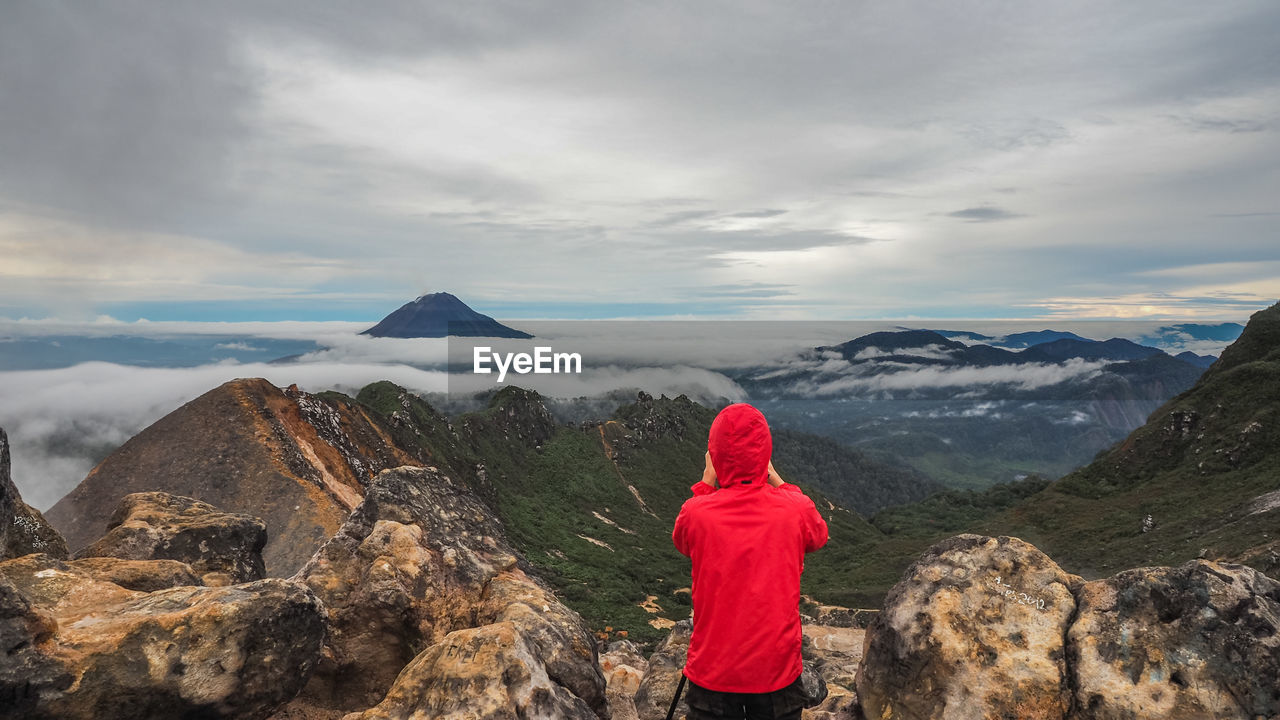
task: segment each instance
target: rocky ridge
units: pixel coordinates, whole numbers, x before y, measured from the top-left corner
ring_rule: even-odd
[[[23,502],[18,491],[11,478],[11,462],[8,438],[4,430],[0,428],[0,560],[38,552],[65,559],[68,555],[67,543],[39,511]]]
[[[82,483],[49,510],[48,519],[64,536],[73,550],[83,549],[104,533],[109,520],[103,510],[116,507],[126,494],[161,491],[202,501],[229,512],[253,515],[264,521],[269,535],[263,553],[266,575],[291,575],[338,529],[363,496],[364,488],[378,471],[392,467],[423,464],[424,460],[394,443],[387,430],[360,405],[343,396],[306,394],[293,387],[282,390],[259,378],[226,382],[144,429],[95,467]]]

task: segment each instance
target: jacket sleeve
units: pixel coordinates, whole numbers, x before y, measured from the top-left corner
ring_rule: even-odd
[[[804,528],[805,536],[805,553],[812,552],[824,546],[828,540],[828,525],[817,510],[811,498],[805,508]]]
[[[689,557],[691,550],[688,535],[688,516],[682,506],[681,512],[677,516],[672,536],[673,542],[677,550],[682,554]]]
[[[677,517],[672,537],[677,550],[686,556],[690,556],[691,549],[688,536],[688,515],[684,506]],[[691,485],[691,491],[694,497],[715,493],[716,488],[699,481]]]
[[[828,540],[828,528],[827,524],[818,511],[812,499],[805,496],[799,487],[789,483],[783,483],[778,489],[794,492],[804,497],[800,503],[801,513],[801,525],[804,542],[804,553],[812,552],[824,546]]]

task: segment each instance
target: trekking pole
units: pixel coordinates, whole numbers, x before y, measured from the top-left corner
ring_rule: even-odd
[[[686,678],[682,671],[680,680],[678,684],[676,692],[673,698],[666,717],[666,720],[673,720],[676,709],[678,704],[686,682]]]

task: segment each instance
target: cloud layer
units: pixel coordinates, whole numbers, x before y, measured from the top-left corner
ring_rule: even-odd
[[[602,4],[567,0],[458,6],[391,2],[374,11],[351,3],[76,3],[54,0],[8,7],[0,36],[0,255],[0,316],[188,317],[207,307],[324,309],[343,318],[356,306],[372,320],[425,289],[448,289],[481,306],[528,316],[726,315],[752,317],[866,318],[1049,315],[1219,317],[1238,319],[1280,295],[1274,204],[1280,149],[1280,6],[1266,0],[1172,6],[1157,2],[993,5],[962,1],[939,7],[860,3]],[[1229,273],[1200,271],[1227,262]]]

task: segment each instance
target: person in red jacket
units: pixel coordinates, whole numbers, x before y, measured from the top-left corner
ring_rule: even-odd
[[[804,554],[821,548],[828,539],[828,527],[810,498],[780,478],[771,463],[772,441],[766,420],[757,408],[741,403],[728,406],[718,414],[711,427],[703,479],[692,486],[693,497],[685,502],[676,520],[672,538],[677,549],[692,560],[693,629],[684,674],[690,685],[686,698],[691,710],[690,720],[711,718],[800,719],[805,697],[800,682],[802,633],[799,612],[800,583]]]

